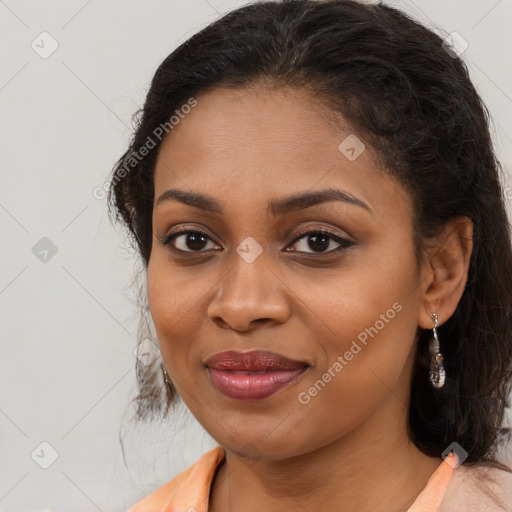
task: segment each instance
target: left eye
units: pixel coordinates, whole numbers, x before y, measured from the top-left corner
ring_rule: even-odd
[[[335,252],[340,251],[354,245],[354,243],[328,231],[320,230],[315,231],[310,231],[303,234],[295,240],[294,244],[296,244],[303,239],[309,239],[308,243],[304,241],[303,247],[307,247],[313,249],[310,254],[317,252],[321,253],[324,252]],[[338,247],[329,249],[331,245],[331,242],[337,243]],[[309,252],[304,250],[294,250],[291,252]]]

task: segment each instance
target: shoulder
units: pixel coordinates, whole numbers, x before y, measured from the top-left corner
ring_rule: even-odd
[[[153,512],[156,510],[163,512],[169,512],[177,510],[199,510],[204,508],[207,503],[212,479],[217,467],[223,459],[224,455],[223,449],[219,446],[202,455],[193,465],[159,488],[132,507],[128,512]]]
[[[512,512],[512,473],[486,465],[482,464],[474,466],[461,466],[455,470],[440,508],[438,512]]]

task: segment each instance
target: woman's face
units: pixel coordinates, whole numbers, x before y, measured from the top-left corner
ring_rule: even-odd
[[[303,91],[287,89],[262,89],[216,90],[197,97],[197,105],[172,130],[161,146],[155,171],[155,205],[153,215],[153,245],[147,273],[149,305],[165,365],[174,384],[190,411],[221,446],[242,454],[277,459],[305,453],[343,438],[354,439],[358,432],[368,435],[380,425],[400,422],[406,416],[414,345],[422,294],[421,275],[414,253],[411,198],[395,180],[378,171],[370,148],[362,149],[363,139],[339,118],[339,128],[327,120],[326,113]],[[265,396],[265,376],[230,371],[212,371],[205,362],[218,352],[266,350],[301,362],[301,370],[278,372],[284,384]],[[339,191],[327,198],[286,201],[292,197],[314,194],[329,189]],[[199,231],[202,235],[181,234],[169,239],[178,230]],[[235,382],[222,391],[222,382]]]

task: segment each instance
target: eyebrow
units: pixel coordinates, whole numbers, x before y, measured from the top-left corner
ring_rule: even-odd
[[[296,194],[280,199],[269,201],[267,210],[274,216],[283,215],[331,201],[339,201],[363,208],[373,215],[372,209],[365,202],[353,195],[343,190],[331,188],[316,191]],[[174,200],[210,213],[218,215],[224,215],[224,209],[218,201],[209,195],[175,189],[169,189],[161,194],[156,202],[156,206],[164,202]]]

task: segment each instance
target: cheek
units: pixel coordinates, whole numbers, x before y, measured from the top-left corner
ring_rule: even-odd
[[[201,347],[196,341],[202,337],[208,339],[207,330],[212,328],[211,321],[207,317],[208,300],[215,285],[220,280],[219,273],[211,269],[183,270],[170,262],[168,254],[160,248],[152,251],[147,272],[147,287],[148,305],[155,328],[162,356],[166,366],[178,387],[181,383],[188,387],[196,376],[196,372],[203,372]]]
[[[318,332],[326,342],[317,340],[330,350],[337,349],[343,350],[345,345],[359,336],[364,341],[366,329],[376,327],[380,334],[389,333],[396,337],[403,329],[414,332],[417,318],[414,310],[417,306],[420,292],[415,257],[410,247],[404,247],[403,251],[395,248],[390,244],[379,244],[370,250],[354,253],[343,268],[317,275],[311,280],[311,275],[298,273],[286,276],[295,295],[300,299],[294,303],[301,308],[298,314],[302,322],[308,321],[310,332]]]
[[[360,424],[383,404],[395,403],[400,406],[406,402],[409,390],[410,368],[414,337],[416,329],[414,298],[381,292],[380,301],[375,294],[367,296],[370,307],[359,307],[348,301],[340,301],[347,308],[338,309],[338,316],[331,314],[324,316],[329,334],[318,341],[321,351],[316,351],[319,363],[302,382],[295,393],[297,416],[306,423],[321,424],[326,439],[335,439],[341,434],[349,432]]]
[[[153,251],[148,265],[147,276],[147,285],[148,305],[156,331],[161,351],[168,368],[171,372],[171,365],[179,361],[185,351],[180,351],[180,347],[185,345],[185,340],[193,335],[193,330],[197,330],[197,306],[204,292],[201,280],[183,280],[183,276],[174,270],[161,251]],[[167,357],[172,348],[172,358]]]
[[[154,248],[149,261],[147,273],[147,284],[148,304],[156,327],[160,327],[170,329],[184,318],[189,310],[193,309],[207,289],[203,279],[194,274],[182,271],[172,264],[166,251],[160,248]]]
[[[393,257],[386,257],[381,251],[378,258],[372,258],[371,264],[365,265],[360,262],[348,272],[339,274],[338,278],[332,277],[323,289],[318,283],[309,287],[306,302],[307,308],[323,327],[318,341],[323,350],[317,366],[302,387],[302,403],[308,402],[321,415],[330,408],[328,404],[338,403],[351,412],[352,421],[360,418],[376,407],[391,391],[404,398],[408,388],[408,374],[417,326],[417,314],[421,298],[414,255],[407,250],[401,255],[394,250]],[[329,415],[323,420],[329,421]]]

